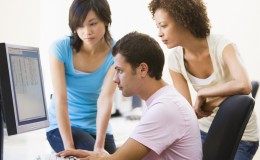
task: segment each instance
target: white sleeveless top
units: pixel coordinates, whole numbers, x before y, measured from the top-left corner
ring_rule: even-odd
[[[212,60],[213,66],[214,71],[212,75],[206,79],[200,79],[193,76],[186,71],[184,63],[183,51],[183,47],[176,47],[172,49],[169,55],[168,60],[169,69],[182,74],[187,81],[192,84],[193,88],[197,91],[202,88],[207,87],[214,86],[218,86],[231,80],[231,74],[229,71],[228,67],[224,62],[222,55],[224,48],[229,44],[231,44],[231,42],[221,35],[214,35],[212,34],[207,37],[210,55]],[[256,116],[255,111],[253,111],[243,135],[241,140],[250,141],[258,141],[259,137],[258,136],[258,129]],[[209,117],[199,119],[199,123],[201,131],[207,132],[219,108],[217,107]],[[207,98],[207,102],[213,99],[211,98]]]

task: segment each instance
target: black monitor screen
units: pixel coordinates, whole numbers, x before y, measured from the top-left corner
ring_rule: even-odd
[[[2,100],[2,106],[7,129],[8,135],[16,134],[38,129],[46,127],[49,125],[46,106],[42,74],[39,51],[39,48],[6,44],[1,42],[0,47],[0,86],[0,92]]]

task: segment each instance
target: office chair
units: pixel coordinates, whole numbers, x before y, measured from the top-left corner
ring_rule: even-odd
[[[238,146],[243,134],[254,107],[255,102],[253,97],[246,95],[234,95],[226,99],[219,107],[219,109],[208,131],[207,136],[203,145],[203,160],[233,160],[237,150]]]
[[[255,98],[256,97],[259,86],[259,82],[257,81],[251,81],[252,89],[251,94],[252,92],[252,97]]]

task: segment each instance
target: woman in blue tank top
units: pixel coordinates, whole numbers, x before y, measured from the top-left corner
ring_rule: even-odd
[[[116,149],[114,140],[109,123],[112,105],[113,95],[116,86],[112,80],[114,73],[114,62],[111,49],[115,42],[112,39],[108,28],[111,23],[111,14],[109,5],[107,0],[74,0],[69,11],[69,26],[73,35],[58,40],[54,42],[50,49],[50,62],[52,81],[54,92],[49,109],[49,115],[50,125],[47,129],[47,138],[52,148],[57,152],[68,149],[82,149],[100,152],[106,152],[113,153]]]

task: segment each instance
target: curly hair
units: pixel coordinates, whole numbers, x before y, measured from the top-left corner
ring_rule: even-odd
[[[211,28],[209,19],[207,15],[206,7],[203,1],[204,0],[153,0],[149,3],[148,7],[153,17],[157,9],[162,9],[168,12],[168,13],[176,22],[177,23],[186,28],[190,31],[192,35],[198,38],[206,38],[210,33],[210,28]]]

